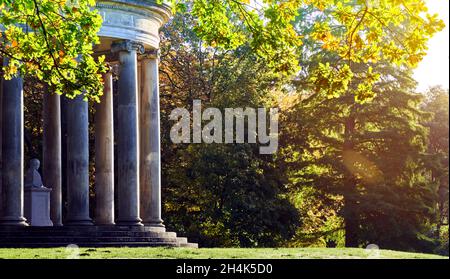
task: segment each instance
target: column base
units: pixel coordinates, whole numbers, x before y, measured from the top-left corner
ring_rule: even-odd
[[[29,224],[27,223],[25,218],[21,217],[18,217],[6,216],[1,218],[0,219],[0,226],[29,226]]]
[[[94,225],[93,221],[89,218],[76,218],[69,220],[64,223],[64,226],[92,226]]]
[[[117,226],[144,226],[141,219],[140,218],[136,218],[134,219],[127,219],[129,220],[119,219],[115,221],[117,222],[115,222]]]
[[[165,228],[165,225],[163,224],[163,220],[159,219],[161,220],[148,220],[147,222],[147,220],[143,222],[145,226],[153,227],[164,228]]]
[[[103,226],[101,227],[110,226],[114,226],[115,224],[115,222],[106,222],[98,221],[94,221],[94,224],[97,226]]]

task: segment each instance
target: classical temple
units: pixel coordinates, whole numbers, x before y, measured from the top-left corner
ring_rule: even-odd
[[[185,238],[177,237],[176,233],[166,232],[161,215],[160,128],[158,54],[160,40],[159,29],[171,17],[171,7],[148,0],[111,0],[97,2],[97,7],[104,20],[100,33],[101,43],[95,47],[96,53],[107,56],[107,60],[115,66],[116,71],[104,74],[104,93],[100,103],[96,105],[95,120],[95,201],[94,216],[90,216],[89,199],[89,147],[89,132],[88,105],[81,96],[73,100],[54,94],[45,94],[43,107],[43,147],[42,178],[44,186],[51,188],[48,207],[53,226],[40,227],[30,226],[24,215],[24,142],[23,80],[19,77],[9,80],[2,80],[0,104],[1,129],[0,146],[0,247],[47,247],[74,244],[81,246],[153,246],[162,245],[196,247]],[[113,75],[117,75],[117,86],[113,86]],[[62,185],[65,186],[66,195],[62,195]],[[116,148],[117,159],[113,157]],[[60,119],[65,119],[63,126]]]

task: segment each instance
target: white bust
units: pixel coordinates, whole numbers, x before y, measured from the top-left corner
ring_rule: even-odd
[[[25,180],[25,187],[36,188],[40,188],[44,187],[41,176],[38,171],[38,170],[40,166],[40,161],[37,159],[33,159],[31,160],[30,161],[29,168],[26,173]]]

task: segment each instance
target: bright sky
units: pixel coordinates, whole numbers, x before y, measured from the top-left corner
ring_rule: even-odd
[[[429,48],[427,56],[424,59],[419,65],[419,67],[415,70],[414,75],[415,79],[419,82],[418,89],[419,93],[425,91],[428,87],[436,85],[441,85],[445,88],[449,88],[449,20],[449,0],[426,0],[430,14],[438,13],[441,19],[445,22],[447,28],[434,36],[429,42]]]

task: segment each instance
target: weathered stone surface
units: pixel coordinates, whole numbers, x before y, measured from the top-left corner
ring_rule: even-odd
[[[137,67],[137,51],[141,48],[136,44],[131,44],[120,42],[121,48],[114,46],[112,48],[119,52],[120,61],[118,87],[118,123],[117,148],[118,152],[117,165],[117,171],[118,183],[117,187],[118,193],[118,214],[116,224],[123,225],[142,226],[141,220],[139,214],[139,163],[138,140],[138,110],[137,106],[138,94]],[[131,45],[131,49],[127,47]]]
[[[141,163],[140,168],[141,214],[144,224],[157,227],[164,227],[161,217],[161,171],[160,148],[160,117],[159,94],[159,74],[158,67],[159,59],[157,50],[144,56],[142,60],[142,89],[140,107],[140,141]]]
[[[25,216],[31,226],[39,226],[43,227],[54,226],[50,218],[50,195],[51,189],[43,187],[38,188],[36,187],[26,187],[25,190]]]
[[[24,210],[25,216],[31,226],[52,226],[53,224],[50,218],[50,195],[51,189],[44,187],[41,176],[38,171],[40,164],[39,160],[35,159],[32,159],[29,164],[29,168],[26,173],[25,180],[25,193],[24,204],[25,202]]]
[[[66,157],[67,161],[66,166],[67,204],[67,213],[65,225],[93,225],[92,221],[89,216],[89,145],[88,122],[88,103],[83,100],[83,96],[79,96],[72,100],[68,101],[65,107],[65,111],[67,122],[67,138]]]
[[[97,1],[96,5],[99,12],[103,19],[103,24],[98,36],[105,38],[111,38],[135,41],[143,43],[146,47],[153,48],[159,48],[160,39],[159,34],[159,29],[164,23],[168,21],[171,15],[171,8],[166,4],[158,5],[155,1],[121,0],[110,0],[108,1]],[[109,50],[110,46],[108,40],[104,40],[105,44],[98,46],[99,51]]]
[[[178,237],[175,233],[162,231],[156,233],[152,227],[133,226],[84,226],[72,227],[26,227],[20,228],[0,227],[0,247],[64,247],[70,244],[75,244],[81,247],[147,247],[160,246],[185,247],[198,248],[197,244],[187,242],[187,239],[183,237]]]
[[[25,218],[23,216],[24,175],[23,166],[24,147],[23,134],[23,79],[16,77],[10,80],[2,80],[2,107],[1,112],[2,130],[1,134],[2,138],[1,143],[2,163],[2,173],[1,177],[2,181],[1,194],[2,199],[0,204],[1,208],[0,225],[6,225],[27,226]],[[7,63],[6,58],[4,63]]]
[[[3,84],[3,79],[0,79],[0,203],[2,203],[2,174],[3,166],[2,168],[3,163],[2,156],[2,120],[1,122],[2,114],[2,103],[3,87],[2,82]],[[3,216],[2,213],[2,207],[0,204],[0,217]]]
[[[44,96],[43,113],[43,181],[45,186],[51,189],[50,215],[54,226],[62,226],[62,143],[61,120],[61,101],[59,95],[47,92]]]
[[[96,182],[95,189],[96,196],[95,223],[98,225],[107,225],[114,224],[114,153],[113,100],[113,84],[112,73],[107,73],[103,75],[104,83],[104,94],[101,98],[101,102],[96,104],[95,125],[95,163],[96,169],[95,178]]]

